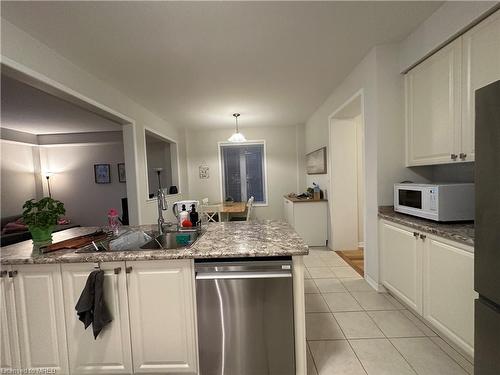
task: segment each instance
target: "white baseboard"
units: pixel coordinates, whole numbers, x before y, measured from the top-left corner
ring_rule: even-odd
[[[363,242],[359,242],[358,244],[358,248],[363,248],[364,250],[365,244],[364,240]]]
[[[383,287],[377,282],[370,277],[370,276],[365,273],[365,279],[375,290],[379,292],[383,290]]]

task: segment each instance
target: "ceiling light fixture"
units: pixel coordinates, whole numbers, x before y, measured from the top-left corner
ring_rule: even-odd
[[[228,137],[228,141],[231,142],[237,143],[246,142],[246,139],[243,134],[239,132],[238,123],[238,117],[241,115],[238,113],[234,113],[233,115],[235,118],[236,123],[235,130],[235,131],[229,139]]]

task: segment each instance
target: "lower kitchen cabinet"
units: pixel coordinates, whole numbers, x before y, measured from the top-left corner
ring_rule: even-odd
[[[195,313],[194,272],[192,260],[168,260],[166,261],[142,261],[126,262],[129,269],[127,276],[129,300],[133,364],[134,373],[197,373],[197,346]]]
[[[284,213],[286,221],[301,237],[307,246],[326,246],[327,242],[327,220],[328,202],[325,200],[320,200],[316,201],[312,200],[301,201],[297,201],[284,197]]]
[[[68,340],[69,364],[71,374],[132,374],[132,362],[129,320],[125,262],[100,263],[100,267],[104,272],[104,293],[106,304],[113,319],[101,332],[95,340],[91,326],[84,330],[83,324],[78,318],[75,307],[90,273],[95,269],[93,263],[85,263],[65,264],[61,265],[63,284],[66,328]]]
[[[19,342],[21,368],[25,368],[43,371],[54,371],[59,374],[68,374],[68,361],[66,335],[64,320],[63,297],[61,274],[59,264],[49,264],[47,265],[27,265],[11,266],[11,271],[14,293],[14,304],[10,306],[15,312]],[[13,324],[11,327],[14,331],[16,328]]]
[[[157,261],[105,262],[100,264],[100,269],[104,271],[104,297],[113,319],[94,340],[92,326],[85,330],[76,313],[75,307],[89,275],[94,269],[94,263],[7,266],[1,268],[0,309],[1,370],[25,368],[44,371],[48,370],[60,374],[113,374],[152,373],[197,374],[198,360],[195,309],[194,268],[192,260],[159,260]]]
[[[383,285],[393,294],[424,318],[427,322],[464,352],[472,357],[474,353],[474,299],[478,296],[474,291],[474,259],[473,248],[462,244],[432,235],[415,231],[411,228],[383,220],[379,220],[379,231],[381,262],[381,277]]]
[[[20,354],[16,319],[15,314],[15,297],[12,277],[9,277],[10,266],[4,266],[0,272],[0,343],[0,369],[5,370],[20,368]]]
[[[383,285],[391,292],[402,300],[415,311],[422,315],[422,249],[420,245],[419,237],[412,231],[401,226],[390,224],[385,221],[380,221],[381,272]]]
[[[473,357],[474,347],[474,300],[477,296],[474,290],[474,256],[472,252],[467,251],[453,243],[431,237],[428,237],[425,242],[424,251],[424,318],[443,334],[453,341],[469,355]]]

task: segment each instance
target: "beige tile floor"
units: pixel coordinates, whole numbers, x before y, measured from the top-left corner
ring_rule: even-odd
[[[305,286],[308,375],[462,375],[473,374],[473,367],[471,363],[442,339],[430,328],[389,294],[376,292],[369,284],[356,273],[352,271],[346,262],[333,252],[323,248],[312,248],[309,255],[303,259],[306,266],[305,279]]]

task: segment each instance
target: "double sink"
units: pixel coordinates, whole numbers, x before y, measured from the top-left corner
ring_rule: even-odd
[[[144,231],[144,233],[153,238],[152,239],[139,247],[137,246],[133,246],[119,250],[110,250],[110,246],[109,243],[116,237],[111,237],[100,242],[93,243],[76,251],[78,253],[108,252],[117,251],[126,251],[149,250],[172,250],[182,248],[190,248],[203,233],[200,229],[177,230],[167,229],[161,235],[156,231]]]
[[[152,234],[153,239],[148,242],[140,247],[140,249],[145,250],[152,250],[159,249],[157,250],[174,249],[190,247],[198,238],[201,233],[197,230],[180,230],[178,231],[168,231],[162,234],[158,235],[157,232]]]

